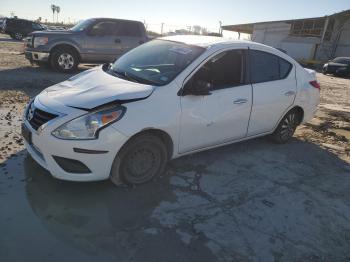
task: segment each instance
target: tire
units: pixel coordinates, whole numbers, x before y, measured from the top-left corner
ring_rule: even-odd
[[[76,51],[70,48],[59,48],[55,50],[54,50],[50,56],[50,63],[52,67],[56,70],[60,72],[66,73],[70,73],[76,71],[79,63],[78,54],[77,56]]]
[[[16,40],[17,40],[21,41],[24,37],[24,35],[23,34],[19,32],[14,32],[16,33],[13,33],[11,37]]]
[[[271,136],[272,140],[277,143],[281,143],[280,144],[288,142],[293,136],[297,126],[300,124],[300,115],[297,110],[292,110],[285,115],[274,132]]]
[[[167,162],[167,150],[165,145],[162,140],[155,136],[150,134],[145,134],[143,135],[137,136],[127,143],[121,150],[116,157],[113,163],[110,178],[113,183],[117,185],[124,183],[128,185],[136,185],[143,184],[152,180],[163,173]]]

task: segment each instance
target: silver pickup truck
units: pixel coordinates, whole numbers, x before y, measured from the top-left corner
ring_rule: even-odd
[[[146,31],[143,23],[136,21],[125,20],[106,18],[95,18],[82,21],[72,28],[68,30],[46,31],[34,32],[30,34],[25,45],[25,56],[31,63],[35,63],[41,65],[49,65],[56,70],[67,73],[76,70],[79,63],[100,63],[111,62],[115,60],[124,53],[147,41]]]

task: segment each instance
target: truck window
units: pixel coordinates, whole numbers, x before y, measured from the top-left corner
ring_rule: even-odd
[[[118,25],[117,35],[120,36],[141,37],[143,36],[139,24],[134,22],[129,22],[121,21],[118,23],[119,27]]]
[[[109,36],[113,35],[114,32],[116,27],[116,23],[111,21],[102,21],[104,22],[99,22],[94,25],[90,30],[90,34],[93,35],[105,36]]]

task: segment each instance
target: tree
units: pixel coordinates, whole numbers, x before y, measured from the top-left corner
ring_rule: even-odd
[[[59,6],[56,6],[57,20],[58,23],[58,14],[59,14],[61,9],[60,8]]]
[[[51,9],[53,13],[53,23],[54,21],[54,14],[56,10],[56,6],[52,4],[51,7]]]

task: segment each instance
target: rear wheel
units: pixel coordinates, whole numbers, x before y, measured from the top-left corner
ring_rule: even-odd
[[[77,68],[79,63],[78,61],[78,57],[76,53],[73,49],[69,48],[59,48],[52,53],[50,57],[50,62],[52,67],[56,70],[61,72],[68,73],[74,72]]]
[[[299,125],[300,121],[300,115],[298,111],[296,110],[292,110],[284,116],[284,117],[280,122],[277,128],[273,134],[272,133],[271,137],[275,142],[280,143],[285,143],[289,141],[293,136],[297,126]]]
[[[167,150],[162,140],[155,136],[150,134],[144,134],[134,138],[123,147],[116,157],[113,164],[111,172],[111,181],[116,184],[123,182],[130,185],[142,184],[150,181],[154,178],[162,174],[165,168],[167,159]]]

